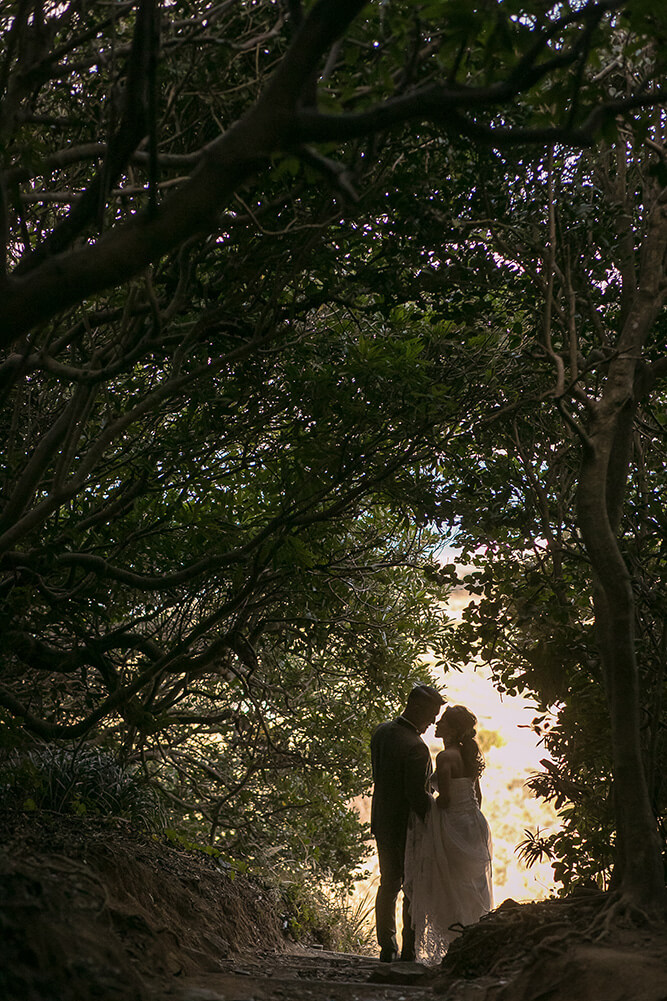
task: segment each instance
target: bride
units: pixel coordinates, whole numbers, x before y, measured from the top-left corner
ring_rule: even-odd
[[[480,809],[481,797],[479,778],[485,763],[475,738],[476,717],[462,705],[447,707],[436,727],[436,735],[443,740],[444,748],[437,756],[435,779],[439,796],[431,799],[431,805],[424,821],[412,814],[406,845],[404,890],[411,902],[412,919],[415,928],[417,955],[423,961],[438,962],[457,933],[452,927],[473,924],[493,907],[491,872],[492,847],[489,826]]]

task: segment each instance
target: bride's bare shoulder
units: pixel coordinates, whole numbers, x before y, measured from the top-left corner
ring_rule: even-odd
[[[438,754],[436,760],[436,770],[439,776],[447,776],[452,779],[461,777],[464,773],[463,761],[460,752],[457,748],[445,749]]]

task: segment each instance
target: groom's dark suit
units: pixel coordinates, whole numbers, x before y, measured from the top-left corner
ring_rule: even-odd
[[[403,883],[405,846],[409,814],[412,809],[423,819],[428,809],[429,801],[426,786],[432,772],[430,753],[416,728],[403,716],[382,724],[374,731],[371,741],[371,751],[374,785],[371,816],[371,831],[376,839],[380,869],[380,884],[376,900],[376,925],[382,959],[394,958],[397,953],[395,914],[396,899]],[[404,894],[403,913],[403,933],[401,959],[409,960],[414,958],[414,931],[412,927],[409,902]]]

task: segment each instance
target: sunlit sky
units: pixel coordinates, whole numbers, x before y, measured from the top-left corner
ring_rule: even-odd
[[[525,781],[531,773],[538,770],[540,759],[548,756],[530,726],[536,711],[533,703],[527,698],[501,696],[494,688],[487,671],[481,666],[470,665],[465,671],[435,672],[447,703],[465,704],[478,718],[478,733],[483,739],[485,731],[497,735],[496,745],[485,751],[486,766],[481,781],[483,799],[482,808],[491,828],[494,848],[494,897],[496,906],[509,897],[519,901],[542,899],[555,891],[551,866],[548,862],[538,863],[529,869],[519,860],[515,848],[525,837],[525,829],[537,829],[549,834],[558,828],[558,817],[551,806],[536,798],[525,787]],[[374,855],[368,860],[372,878],[359,886],[360,893],[374,895],[377,883],[377,861]],[[459,592],[452,596],[447,612],[456,618],[470,599],[465,593]],[[431,749],[433,760],[442,746],[431,726],[424,736]]]
[[[554,887],[550,863],[537,864],[529,869],[518,859],[515,849],[525,836],[524,830],[538,827],[548,834],[557,828],[558,821],[553,808],[534,797],[524,786],[526,778],[539,768],[539,760],[546,755],[530,725],[536,710],[528,699],[500,697],[484,670],[471,668],[463,673],[451,672],[441,678],[447,702],[465,704],[478,717],[478,732],[482,737],[485,730],[498,733],[502,746],[492,746],[485,753],[486,766],[481,781],[483,801],[482,808],[491,828],[494,845],[494,893],[496,905],[509,896],[517,900],[540,899],[550,894]],[[431,728],[425,735],[434,756],[442,747]]]

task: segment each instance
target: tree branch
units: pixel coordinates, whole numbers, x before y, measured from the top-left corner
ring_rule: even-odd
[[[69,214],[32,253],[24,256],[15,271],[16,276],[29,272],[49,257],[64,250],[87,225],[98,215],[108,192],[119,177],[133,151],[149,130],[149,112],[151,105],[151,74],[154,70],[154,57],[158,19],[154,15],[155,0],[141,0],[137,14],[125,90],[123,115],[117,132],[109,141],[105,160],[90,185],[73,207]],[[155,155],[154,144],[150,143],[149,162],[154,165]]]
[[[270,153],[311,142],[341,141],[396,127],[408,121],[435,123],[452,132],[491,146],[561,142],[582,146],[591,146],[596,130],[607,117],[667,100],[661,90],[598,105],[578,128],[562,127],[515,128],[478,123],[470,115],[473,111],[508,103],[555,70],[562,70],[578,59],[588,36],[582,32],[571,48],[559,51],[541,63],[537,61],[548,41],[577,20],[586,25],[623,5],[619,2],[595,4],[574,12],[548,26],[504,82],[481,88],[429,85],[356,114],[326,115],[298,105],[304,89],[321,59],[365,6],[365,0],[318,0],[302,20],[287,51],[256,104],[227,131],[203,150],[200,164],[178,190],[166,198],[156,212],[142,212],[99,238],[95,244],[45,258],[46,243],[24,262],[11,280],[5,281],[0,300],[0,348],[41,321],[95,293],[124,282],[186,240],[215,229],[219,211],[233,193],[266,163]],[[81,227],[70,222],[56,231],[58,240],[47,244],[51,253],[66,244]],[[135,133],[131,142],[121,143],[123,163],[132,152]]]

